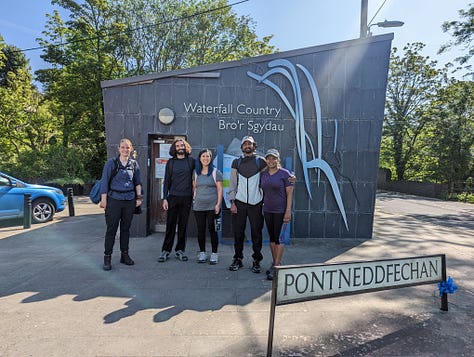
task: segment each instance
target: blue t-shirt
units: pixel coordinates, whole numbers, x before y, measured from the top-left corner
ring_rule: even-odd
[[[291,175],[289,171],[283,168],[281,168],[271,176],[268,171],[264,171],[261,175],[261,187],[263,190],[264,196],[263,203],[264,201],[263,210],[264,212],[273,213],[284,213],[286,209],[287,202],[286,187],[293,185],[288,180]]]

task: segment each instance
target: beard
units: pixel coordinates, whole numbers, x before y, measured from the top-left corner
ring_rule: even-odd
[[[243,149],[243,152],[247,154],[253,153],[253,151],[254,151],[252,147],[247,147]]]
[[[177,152],[177,154],[183,155],[187,152],[186,151],[185,149],[179,149],[175,152]]]

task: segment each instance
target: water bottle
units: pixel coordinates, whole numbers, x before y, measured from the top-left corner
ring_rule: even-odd
[[[214,221],[215,229],[216,232],[220,232],[222,229],[222,219],[220,215],[215,215]]]
[[[286,232],[288,224],[289,223],[283,223],[281,229],[279,236],[279,243],[281,244],[285,244],[286,238]]]

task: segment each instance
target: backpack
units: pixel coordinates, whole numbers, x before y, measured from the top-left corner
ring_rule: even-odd
[[[96,180],[90,192],[89,197],[92,202],[92,203],[97,204],[99,203],[101,199],[100,188],[101,184],[101,180]],[[110,188],[110,184],[113,178],[115,177],[119,170],[119,166],[118,159],[114,157],[114,168],[112,172],[111,176],[109,180],[108,185]],[[133,175],[135,172],[135,167],[136,161],[132,159],[131,167]]]
[[[96,180],[94,184],[91,189],[90,194],[89,192],[89,197],[92,203],[97,204],[99,203],[101,199],[100,188],[101,184],[101,180]]]

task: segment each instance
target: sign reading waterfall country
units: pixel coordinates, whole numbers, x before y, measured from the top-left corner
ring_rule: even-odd
[[[275,267],[276,279],[276,305],[288,304],[301,301],[325,298],[341,295],[346,295],[400,287],[438,282],[443,280],[443,255],[397,259],[322,265],[308,265]]]

